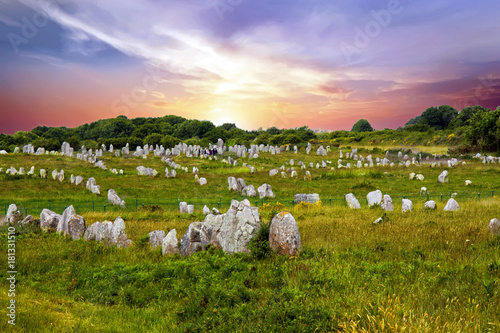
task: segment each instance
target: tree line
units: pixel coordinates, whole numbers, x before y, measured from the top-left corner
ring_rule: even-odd
[[[124,116],[100,120],[74,128],[38,126],[28,132],[17,132],[13,135],[0,134],[0,150],[12,151],[16,147],[31,143],[37,148],[42,147],[48,150],[58,150],[63,142],[68,142],[73,147],[85,146],[89,148],[96,148],[103,144],[107,146],[111,144],[116,148],[124,147],[128,142],[133,150],[137,145],[162,145],[166,148],[170,148],[182,141],[188,144],[197,144],[205,147],[221,138],[229,145],[239,144],[249,146],[253,144],[267,144],[278,145],[289,144],[304,145],[308,142],[328,141],[334,143],[339,140],[348,138],[352,141],[358,142],[372,138],[371,143],[384,143],[382,138],[395,138],[412,137],[428,143],[453,145],[457,147],[457,151],[462,153],[476,151],[500,151],[500,106],[495,111],[479,106],[466,107],[460,111],[448,105],[442,105],[428,108],[420,115],[408,121],[404,126],[395,130],[387,129],[375,131],[367,120],[361,119],[355,123],[350,131],[334,131],[327,133],[316,133],[306,126],[292,129],[280,129],[273,127],[263,130],[242,130],[230,122],[216,127],[212,122],[189,119],[173,115],[167,115],[163,117],[147,118],[142,117],[130,119]],[[436,142],[435,137],[436,131],[442,132],[449,140]],[[414,144],[405,140],[404,144]]]

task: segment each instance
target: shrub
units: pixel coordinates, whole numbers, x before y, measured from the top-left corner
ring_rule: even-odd
[[[271,221],[267,222],[260,222],[260,228],[257,234],[251,240],[247,248],[251,251],[251,256],[257,259],[264,259],[268,257],[272,252],[269,242],[270,227]]]

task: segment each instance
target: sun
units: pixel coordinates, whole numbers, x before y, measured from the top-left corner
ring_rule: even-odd
[[[225,123],[235,123],[236,125],[237,119],[237,115],[234,111],[221,108],[214,108],[211,112],[212,117],[214,125],[219,126]]]

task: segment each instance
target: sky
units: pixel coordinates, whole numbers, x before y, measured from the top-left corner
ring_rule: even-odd
[[[232,123],[243,129],[308,127],[314,129],[333,130],[350,129],[358,119],[367,119],[375,129],[396,128],[431,107],[447,104],[460,110],[467,105],[480,105],[493,109],[500,105],[500,2],[493,0],[474,1],[466,0],[344,0],[105,0],[0,0],[0,134],[28,131],[40,125],[73,127],[100,119],[124,115],[128,117],[160,117],[171,114],[191,119],[210,120],[215,124]]]

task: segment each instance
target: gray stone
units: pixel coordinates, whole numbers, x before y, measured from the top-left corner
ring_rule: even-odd
[[[179,253],[179,249],[178,245],[177,234],[176,229],[171,229],[168,233],[163,239],[162,244],[162,254],[165,255],[175,254]]]
[[[187,208],[187,213],[189,214],[193,214],[194,212],[194,205],[188,205]]]
[[[33,224],[35,221],[32,215],[30,215],[26,216],[21,222],[20,220],[20,224],[25,225],[29,224]]]
[[[7,211],[6,218],[8,223],[12,224],[17,223],[22,220],[22,215],[15,204],[11,204],[8,209]]]
[[[381,207],[386,211],[393,211],[394,209],[392,198],[388,195],[386,193],[383,197],[383,202],[382,200]]]
[[[113,244],[120,248],[127,248],[131,245],[132,241],[128,239],[128,238],[125,231],[125,225],[124,221],[121,217],[117,217],[113,223],[112,238],[112,244]]]
[[[114,206],[118,206],[125,207],[125,203],[122,199],[121,201],[120,197],[119,197],[114,189],[109,189],[108,192],[108,198],[107,196],[108,201],[114,205]]]
[[[402,211],[403,213],[407,212],[411,212],[413,208],[413,204],[411,200],[407,199],[402,199]]]
[[[321,200],[318,193],[306,194],[301,194],[303,193],[299,194],[295,194],[294,198],[294,202],[295,204],[299,204],[301,202],[315,203]]]
[[[257,191],[259,194],[259,196],[261,199],[267,197],[274,198],[275,196],[272,190],[271,185],[267,184],[262,184],[262,185],[258,187]]]
[[[448,183],[449,181],[448,176],[448,172],[449,171],[445,170],[438,176],[438,181],[441,183]]]
[[[368,193],[367,198],[368,206],[370,207],[378,205],[381,205],[383,196],[381,191],[380,190],[376,190]]]
[[[61,232],[65,235],[69,235],[75,240],[80,238],[84,235],[85,229],[85,222],[82,216],[76,215],[73,205],[67,207],[63,213],[62,217],[59,221],[57,228],[57,232]]]
[[[302,250],[301,240],[297,224],[295,220],[291,214],[287,212],[281,212],[273,218],[270,226],[269,239],[269,243],[271,248],[281,254],[291,256],[297,255]]]
[[[156,230],[149,233],[149,242],[153,248],[155,248],[162,245],[163,240],[165,237],[166,236],[164,231],[162,230]]]
[[[245,187],[242,192],[242,195],[250,197],[254,197],[258,194],[257,193],[253,185],[249,185]]]
[[[450,198],[444,208],[444,211],[457,211],[459,208],[459,206],[456,200],[452,198]]]
[[[435,210],[437,207],[436,202],[433,200],[431,200],[424,203],[424,210]]]
[[[238,186],[235,177],[228,177],[228,189],[237,192],[238,190]]]
[[[355,196],[351,193],[350,193],[345,196],[345,199],[348,207],[352,209],[360,209],[361,207],[359,202]]]
[[[181,252],[180,250],[182,256],[186,256],[194,254],[196,252],[202,251],[204,248],[201,241],[200,236],[200,230],[204,222],[192,222],[189,226],[187,231],[181,240]]]
[[[180,213],[188,213],[188,208],[187,210],[188,205],[187,202],[181,202],[180,201],[179,206]]]
[[[498,218],[494,218],[490,220],[489,225],[489,229],[492,234],[496,236],[496,235],[500,235],[500,221]]]
[[[82,176],[76,176],[75,179],[75,185],[78,186],[82,183],[83,183],[84,179]]]
[[[43,209],[40,215],[40,225],[41,229],[45,231],[50,230],[57,230],[57,227],[62,218],[62,216],[61,215],[47,209]]]
[[[205,205],[203,208],[203,212],[205,215],[210,214],[210,209]]]

